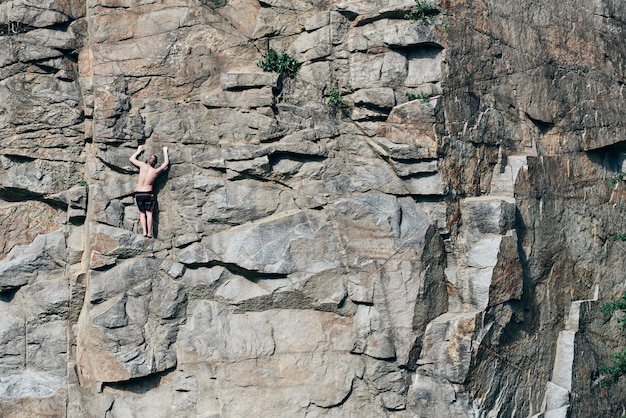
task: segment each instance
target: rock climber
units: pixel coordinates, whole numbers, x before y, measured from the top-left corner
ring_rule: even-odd
[[[140,221],[143,232],[143,236],[149,238],[153,238],[153,213],[155,205],[155,196],[153,190],[153,186],[154,182],[160,173],[164,171],[169,165],[168,148],[163,146],[164,161],[157,169],[156,166],[158,159],[156,155],[153,155],[148,158],[147,163],[138,160],[137,157],[144,151],[144,147],[140,145],[135,153],[129,159],[131,163],[139,168],[139,177],[134,196],[140,213]]]

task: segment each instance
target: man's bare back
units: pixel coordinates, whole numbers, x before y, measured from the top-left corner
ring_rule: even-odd
[[[139,166],[140,171],[138,181],[136,188],[136,191],[152,191],[154,182],[162,170],[156,169],[152,167],[145,163]]]
[[[138,167],[140,171],[138,181],[136,188],[136,191],[152,191],[154,182],[160,173],[167,168],[169,164],[168,149],[167,147],[163,147],[164,158],[164,162],[157,168],[147,163],[137,160],[137,156],[143,152],[144,147],[139,145],[138,149],[130,158],[131,163]],[[156,165],[156,156],[152,155],[151,160],[153,157]]]
[[[140,213],[140,221],[142,228],[144,237],[152,238],[153,224],[153,220],[152,215],[156,204],[156,200],[153,191],[153,184],[160,173],[166,169],[169,164],[168,148],[163,146],[164,162],[158,167],[156,167],[157,160],[157,156],[153,155],[148,159],[148,163],[140,161],[136,158],[144,151],[144,146],[139,146],[136,152],[129,159],[132,164],[138,167],[140,172],[136,188],[135,197]]]

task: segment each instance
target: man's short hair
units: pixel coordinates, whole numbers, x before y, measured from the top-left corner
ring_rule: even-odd
[[[148,160],[148,164],[154,168],[156,166],[158,159],[156,155],[152,155]]]

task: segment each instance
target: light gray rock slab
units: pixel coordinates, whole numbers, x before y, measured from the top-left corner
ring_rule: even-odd
[[[253,109],[255,108],[273,106],[276,100],[271,87],[260,87],[262,88],[249,89],[238,91],[224,91],[220,90],[208,92],[202,96],[202,104],[209,108],[222,108],[226,107],[235,108]]]
[[[50,372],[26,372],[22,373],[5,375],[0,383],[0,393],[3,398],[8,399],[37,398],[44,398],[52,396],[61,388],[66,384],[66,379],[64,375]]]
[[[413,162],[404,162],[401,160],[399,161],[391,159],[390,161],[394,168],[397,174],[402,177],[406,177],[418,174],[432,173],[436,173],[438,170],[438,160],[429,160]]]
[[[78,334],[77,349],[77,361],[83,382],[115,382],[145,376],[172,368],[176,363],[176,353],[172,346],[176,340],[180,323],[186,315],[187,297],[183,287],[180,283],[163,277],[154,277],[142,283],[136,283],[98,303],[89,306],[89,316],[84,315],[80,317],[81,328]]]
[[[404,85],[408,87],[415,87],[429,83],[437,83],[442,81],[444,77],[443,68],[443,48],[437,46],[429,45],[420,49],[414,50],[407,54],[408,64],[408,71],[406,79],[404,81]]]
[[[257,182],[247,179],[243,180],[230,182],[226,186],[211,193],[206,198],[206,202],[202,205],[200,215],[201,219],[210,222],[220,222],[232,225],[244,224],[268,217],[282,211],[288,211],[296,208],[295,197],[291,192],[280,186],[270,183],[258,184]],[[248,168],[261,170],[267,162],[267,158],[262,158],[255,161],[233,163],[233,167],[243,170]]]
[[[257,89],[263,87],[269,87],[276,88],[278,82],[279,76],[277,73],[263,72],[243,72],[239,73],[235,72],[220,73],[220,84],[223,90],[230,90],[247,89],[252,88]]]
[[[178,251],[177,256],[177,260],[181,263],[186,265],[193,264],[202,264],[207,263],[211,261],[216,260],[217,256],[214,252],[207,248],[201,243],[196,242]]]
[[[271,294],[269,292],[256,284],[240,276],[234,276],[229,279],[221,286],[216,290],[215,295],[219,300],[222,300],[228,303],[236,304],[248,299],[251,299]]]
[[[444,379],[452,383],[460,383],[464,381],[469,370],[469,363],[471,359],[476,337],[477,325],[477,312],[459,313],[450,313],[441,315],[429,323],[426,329],[423,343],[422,352],[419,363],[432,376]]]
[[[354,89],[387,87],[394,87],[402,84],[407,75],[407,60],[405,56],[396,52],[387,52],[373,57],[358,54],[351,57],[350,64],[350,81],[351,85]]]
[[[330,12],[325,11],[323,12],[319,12],[306,19],[304,27],[306,31],[310,32],[330,24]]]
[[[403,47],[419,45],[433,45],[440,42],[435,30],[435,25],[425,25],[418,22],[406,21],[395,21],[394,24],[390,24],[382,30],[382,41],[387,45],[391,47]]]
[[[221,266],[209,267],[205,267],[191,268],[187,268],[181,280],[190,299],[212,299],[216,290],[220,285],[233,276],[228,270]]]
[[[282,389],[270,391],[266,398],[264,409],[281,413],[292,411],[300,411],[310,403],[326,407],[330,407],[346,397],[351,389],[353,380],[363,376],[364,368],[358,357],[348,354],[349,343],[350,323],[348,318],[341,318],[332,313],[291,310],[280,310],[234,314],[215,302],[199,301],[192,303],[190,318],[183,327],[180,342],[180,359],[182,366],[203,357],[212,359],[216,374],[216,380],[223,403],[222,413],[238,415],[249,407],[250,403],[269,387]],[[304,386],[312,389],[303,391]]]
[[[235,264],[248,270],[272,274],[289,274],[298,271],[313,273],[338,267],[340,263],[340,256],[331,223],[314,211],[297,211],[276,214],[259,221],[239,226],[210,236],[203,244],[222,262]]]
[[[49,0],[35,6],[26,1],[22,1],[7,3],[3,4],[0,8],[0,17],[2,21],[11,22],[19,22],[30,26],[39,27],[46,27],[65,22],[71,18],[60,10],[55,10],[54,2]]]
[[[271,328],[266,314],[233,314],[222,305],[216,302],[206,300],[190,301],[186,324],[181,328],[178,342],[181,353],[180,360],[183,364],[189,362],[193,363],[199,358],[209,361],[225,361],[238,359],[255,358],[269,355],[275,351],[275,342],[272,336]]]
[[[105,271],[94,271],[91,273],[90,294],[90,301],[93,303],[105,300],[124,292],[144,282],[147,282],[157,277],[161,260],[149,258],[136,258],[119,263],[114,267]]]
[[[65,257],[66,253],[65,242],[65,236],[61,229],[49,234],[37,236],[31,244],[20,246],[15,246],[0,263],[0,289],[7,290],[18,288],[28,283],[32,283],[39,279],[57,276],[62,273],[65,267]]]
[[[355,105],[371,106],[383,109],[392,109],[395,105],[395,97],[393,89],[385,87],[380,88],[364,89],[358,90],[350,96]]]
[[[474,416],[474,411],[456,390],[454,385],[447,381],[436,377],[426,375],[421,373],[417,373],[407,395],[407,411],[413,416],[421,418],[427,418],[433,416],[437,416],[453,418],[469,418]]]
[[[435,173],[414,178],[409,178],[405,179],[404,183],[408,191],[413,195],[432,196],[440,196],[444,195],[446,191],[441,174],[438,172]]]
[[[226,169],[234,172],[238,175],[257,175],[261,176],[269,172],[270,168],[269,158],[267,156],[263,156],[250,160],[228,161],[225,164]]]
[[[170,244],[154,239],[147,239],[140,234],[136,234],[131,231],[99,223],[92,223],[91,228],[92,232],[90,237],[91,241],[90,247],[92,251],[106,256],[124,259],[135,257],[143,253],[150,253],[170,248]]]
[[[27,32],[20,37],[23,41],[34,44],[38,46],[45,46],[61,50],[74,49],[80,45],[80,42],[73,33],[49,29],[35,29]]]
[[[172,279],[178,279],[184,275],[186,268],[183,264],[177,262],[170,259],[165,259],[159,268],[166,272]]]
[[[390,325],[381,315],[374,306],[358,305],[354,320],[355,329],[354,332],[355,339],[352,350],[353,353],[362,353],[378,359],[390,359],[395,358],[396,354],[390,327]]]
[[[90,312],[91,317],[94,325],[109,328],[117,328],[127,326],[129,321],[126,312],[126,295],[120,294],[102,303],[95,306]]]
[[[291,45],[288,51],[294,56],[297,61],[302,62],[319,60],[330,55],[333,51],[331,39],[332,37],[332,30],[330,26],[326,26],[311,32],[303,32]]]
[[[0,163],[3,169],[0,172],[0,187],[8,187],[41,195],[46,195],[58,193],[69,189],[77,184],[82,179],[78,163],[70,163],[58,161],[27,160],[15,159],[4,155],[0,157]]]

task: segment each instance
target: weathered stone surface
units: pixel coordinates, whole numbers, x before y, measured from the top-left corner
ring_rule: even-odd
[[[625,6],[620,2],[474,1],[449,0],[436,5],[442,13],[427,21],[405,19],[415,0],[309,2],[298,0],[141,1],[13,0],[0,2],[0,251],[0,367],[0,415],[96,417],[161,416],[189,417],[292,416],[324,417],[617,416],[623,412],[624,383],[603,389],[600,369],[623,344],[616,318],[602,319],[597,305],[621,297],[625,264],[622,243],[609,238],[624,231],[624,183],[609,188],[606,183],[624,168],[623,29]],[[133,198],[137,170],[127,159],[139,144],[162,158],[161,147],[169,146],[171,166],[156,180],[155,240],[140,237],[139,214]],[[260,70],[258,63],[269,48],[295,56],[300,65],[294,78]],[[329,100],[339,91],[347,107]]]
[[[61,211],[41,202],[31,201],[9,204],[0,208],[0,223],[3,233],[0,237],[0,257],[4,258],[13,247],[17,245],[23,245],[31,243],[37,235],[44,235],[60,228],[62,220],[61,217]]]
[[[36,281],[41,278],[45,278],[51,275],[61,275],[65,267],[65,239],[61,231],[57,231],[49,234],[37,236],[33,242],[28,245],[18,246],[14,247],[0,263],[0,291],[12,290]]]
[[[87,315],[81,315],[78,337],[77,366],[81,381],[88,386],[97,382],[116,382],[144,376],[170,369],[176,365],[176,356],[172,346],[178,332],[179,326],[186,313],[187,297],[182,284],[157,275],[158,260],[148,261],[144,264],[124,266],[120,269],[113,268],[114,273],[97,276],[97,280],[93,283],[94,292],[90,296]]]
[[[268,274],[280,274],[285,275],[297,272],[314,273],[340,266],[340,252],[330,223],[313,212],[297,212],[268,218],[261,222],[238,227],[211,236],[205,244],[209,251],[213,252],[221,262],[237,265],[247,270]]]

